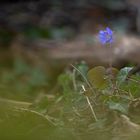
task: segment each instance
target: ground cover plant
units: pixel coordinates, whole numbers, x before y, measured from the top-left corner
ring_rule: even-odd
[[[51,91],[47,91],[46,86],[49,86],[49,79],[45,72],[37,67],[32,67],[22,60],[18,59],[16,60],[12,71],[5,70],[1,70],[0,89],[1,90],[0,97],[0,139],[5,140],[72,140],[86,140],[84,139],[93,140],[130,140],[139,139],[140,125],[139,126],[140,121],[139,117],[140,113],[140,76],[138,73],[129,77],[127,76],[133,67],[124,67],[120,69],[114,68],[110,62],[108,63],[108,67],[100,66],[89,68],[85,61],[81,61],[80,63],[70,64],[66,70],[58,76],[56,84]],[[108,27],[104,30],[99,31],[99,41],[102,43],[103,47],[113,47],[114,35],[113,31]]]

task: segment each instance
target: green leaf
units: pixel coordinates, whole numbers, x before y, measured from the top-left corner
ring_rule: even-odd
[[[116,110],[122,113],[127,114],[128,110],[128,105],[124,103],[121,103],[112,101],[108,101],[107,103],[110,109],[112,110]]]
[[[82,61],[76,66],[79,71],[80,71],[85,77],[87,73],[89,68],[88,67],[85,61]]]
[[[103,89],[107,87],[108,85],[108,81],[106,75],[107,77],[106,73],[106,69],[102,66],[99,66],[95,67],[89,70],[87,74],[88,79],[93,86],[99,89]]]
[[[117,81],[118,85],[122,84],[126,79],[129,72],[132,68],[133,67],[126,67],[122,68],[119,72],[117,77]]]

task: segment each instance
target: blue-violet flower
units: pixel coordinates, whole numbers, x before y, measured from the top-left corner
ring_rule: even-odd
[[[113,41],[113,31],[108,27],[107,26],[106,30],[103,30],[99,31],[99,39],[102,44],[112,43]]]

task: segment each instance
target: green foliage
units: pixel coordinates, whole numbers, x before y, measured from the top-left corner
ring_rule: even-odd
[[[96,88],[96,93],[97,91],[99,95],[97,96],[100,96],[100,101],[106,104],[103,105],[107,105],[110,110],[115,110],[121,112],[119,113],[127,114],[128,112],[128,108],[129,104],[133,98],[138,97],[139,97],[140,94],[139,93],[140,90],[139,85],[139,76],[133,76],[131,80],[130,78],[130,81],[126,81],[128,74],[128,72],[133,68],[131,67],[127,67],[123,68],[119,71],[115,68],[110,67],[112,68],[105,69],[105,68],[101,66],[98,66],[93,68],[88,71],[87,76],[92,86]],[[89,93],[89,90],[85,91]],[[86,96],[88,96],[87,94]]]
[[[62,95],[64,98],[67,104],[71,104],[71,101],[73,97],[72,82],[72,75],[68,73],[63,73],[65,74],[61,74],[58,78],[58,83],[60,87],[61,89],[62,87],[62,92],[61,90]]]
[[[44,29],[37,27],[28,27],[24,30],[23,35],[24,33],[25,37],[32,40],[32,39],[35,40],[33,39],[44,38],[51,38],[51,33],[49,29]]]
[[[64,140],[68,139],[79,140],[83,140],[87,139],[91,140],[94,138],[98,140],[102,139],[111,140],[114,133],[114,129],[119,126],[115,125],[120,121],[115,119],[118,118],[120,119],[122,114],[128,115],[134,118],[140,118],[138,117],[133,117],[132,112],[138,112],[139,105],[133,102],[140,97],[139,90],[140,92],[139,82],[140,74],[132,76],[127,82],[126,78],[130,69],[129,67],[124,68],[120,70],[112,67],[110,68],[105,68],[102,66],[98,66],[88,70],[88,67],[85,62],[80,63],[76,65],[74,70],[68,69],[64,72],[59,75],[55,87],[52,91],[43,92],[47,84],[47,75],[38,67],[34,67],[26,63],[25,61],[18,59],[14,64],[12,71],[5,70],[1,72],[0,87],[1,91],[0,96],[5,98],[0,98],[0,139],[11,140],[9,139],[20,140],[37,140],[39,139],[44,140],[48,139],[57,140]],[[95,113],[97,120],[94,118],[96,117],[92,114]],[[137,110],[135,106],[137,105]]]
[[[118,75],[118,70],[115,68],[110,68],[106,69],[102,66],[99,66],[95,67],[89,70],[87,74],[87,76],[89,80],[93,87],[97,88],[98,89],[104,89],[110,86],[111,82],[110,84],[110,80],[112,83],[115,79],[116,81],[117,73]]]
[[[72,29],[68,28],[47,28],[33,27],[34,26],[30,27],[31,26],[27,27],[26,27],[23,32],[23,35],[28,39],[33,40],[42,38],[47,39],[53,39],[57,40],[68,39],[72,38],[74,35],[74,31],[73,33]]]
[[[50,122],[48,118],[34,111],[27,109],[23,108],[19,108],[17,105],[17,108],[11,107],[11,103],[4,102],[0,101],[0,122],[0,139],[11,140],[26,140],[37,140],[41,138],[42,140],[49,139],[50,132],[53,128],[54,127],[52,123]]]
[[[87,65],[83,60],[82,62],[76,65],[76,67],[82,74],[82,75],[86,77],[88,70],[89,69]],[[80,76],[79,75],[81,76],[79,72],[77,72],[76,76]]]
[[[14,99],[24,100],[28,101],[29,100],[33,100],[36,96],[36,95],[39,91],[43,90],[46,85],[47,87],[47,76],[43,70],[42,70],[38,67],[34,67],[28,64],[22,60],[18,59],[17,59],[14,64],[14,66],[12,70],[11,71],[7,70],[1,72],[0,87],[1,91],[0,93],[0,97],[8,97]]]

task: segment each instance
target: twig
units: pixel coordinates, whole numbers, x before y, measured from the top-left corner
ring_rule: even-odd
[[[96,123],[98,121],[97,117],[93,108],[88,97],[86,96],[87,101],[93,115],[93,118],[94,116]],[[86,91],[84,85],[82,85],[83,90]]]

